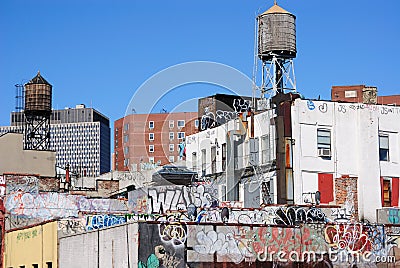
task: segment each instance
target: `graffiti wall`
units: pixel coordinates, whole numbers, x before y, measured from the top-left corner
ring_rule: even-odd
[[[20,217],[46,219],[78,217],[78,212],[97,213],[124,213],[128,212],[127,207],[124,201],[112,199],[89,199],[83,196],[77,195],[72,195],[60,193],[45,193],[35,194],[29,193],[17,192],[8,195],[5,202],[5,206],[8,213]]]
[[[186,267],[185,254],[185,245],[187,237],[187,230],[185,226],[178,223],[176,224],[155,224],[139,223],[139,239],[138,262],[138,268],[159,267],[172,268],[179,267],[181,268]]]
[[[128,202],[129,208],[132,213],[152,213],[150,214],[158,213],[162,214],[167,211],[188,210],[192,207],[198,208],[203,207],[211,207],[219,205],[218,204],[217,198],[218,192],[214,185],[208,184],[209,185],[188,186],[190,187],[182,186],[161,186],[144,188],[133,191],[128,194]]]
[[[344,224],[307,224],[296,226],[255,226],[243,224],[238,225],[198,224],[166,223],[139,223],[139,267],[204,267],[198,265],[205,265],[209,267],[219,267],[217,263],[224,263],[225,267],[233,267],[239,264],[257,268],[258,263],[272,263],[286,265],[293,263],[305,263],[318,267],[328,267],[330,266],[315,266],[321,263],[327,262],[333,267],[337,265],[349,265],[344,267],[350,267],[355,264],[361,267],[373,267],[378,260],[386,260],[393,264],[397,261],[398,255],[394,254],[398,248],[397,240],[400,235],[380,225]]]
[[[4,175],[6,183],[6,193],[7,195],[11,193],[22,192],[26,193],[37,194],[39,190],[39,181],[38,177],[29,175]]]

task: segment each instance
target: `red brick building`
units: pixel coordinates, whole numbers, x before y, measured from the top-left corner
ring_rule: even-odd
[[[377,95],[377,88],[363,85],[353,85],[351,86],[332,86],[331,95],[331,100],[334,101],[348,102],[363,103],[375,104],[396,105],[400,105],[400,95],[380,96]]]
[[[198,112],[180,112],[176,113],[140,114],[132,114],[114,121],[114,170],[125,171],[132,169],[141,170],[178,161],[179,159],[179,153],[178,146],[186,136],[198,132],[199,127]]]

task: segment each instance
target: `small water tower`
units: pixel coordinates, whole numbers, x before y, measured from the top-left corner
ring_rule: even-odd
[[[25,149],[38,150],[48,150],[50,143],[50,118],[52,110],[52,85],[45,80],[41,75],[39,71],[36,76],[24,85],[25,95],[24,111],[25,117],[25,126],[24,130],[25,142]]]
[[[261,60],[262,66],[261,97],[265,97],[265,93],[269,93],[273,95],[287,91],[296,91],[293,60],[296,56],[296,31],[295,16],[277,5],[276,0],[274,5],[268,10],[257,17],[257,57]]]

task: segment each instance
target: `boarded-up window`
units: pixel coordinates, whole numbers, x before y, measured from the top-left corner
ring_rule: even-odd
[[[321,194],[321,198],[320,202],[324,204],[326,204],[334,200],[333,189],[333,174],[319,173],[318,176],[318,189]]]
[[[399,204],[399,178],[385,178],[381,177],[381,186],[382,202],[382,206],[385,207],[389,207],[398,206]]]

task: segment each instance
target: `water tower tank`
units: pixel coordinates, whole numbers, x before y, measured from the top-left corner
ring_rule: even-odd
[[[36,76],[27,83],[25,85],[25,111],[24,111],[26,115],[50,115],[52,107],[52,85],[47,82],[40,74],[40,71]]]
[[[295,21],[296,17],[276,4],[274,4],[270,9],[258,16],[258,55],[261,60],[271,60],[274,54],[278,58],[296,58],[296,32]]]

